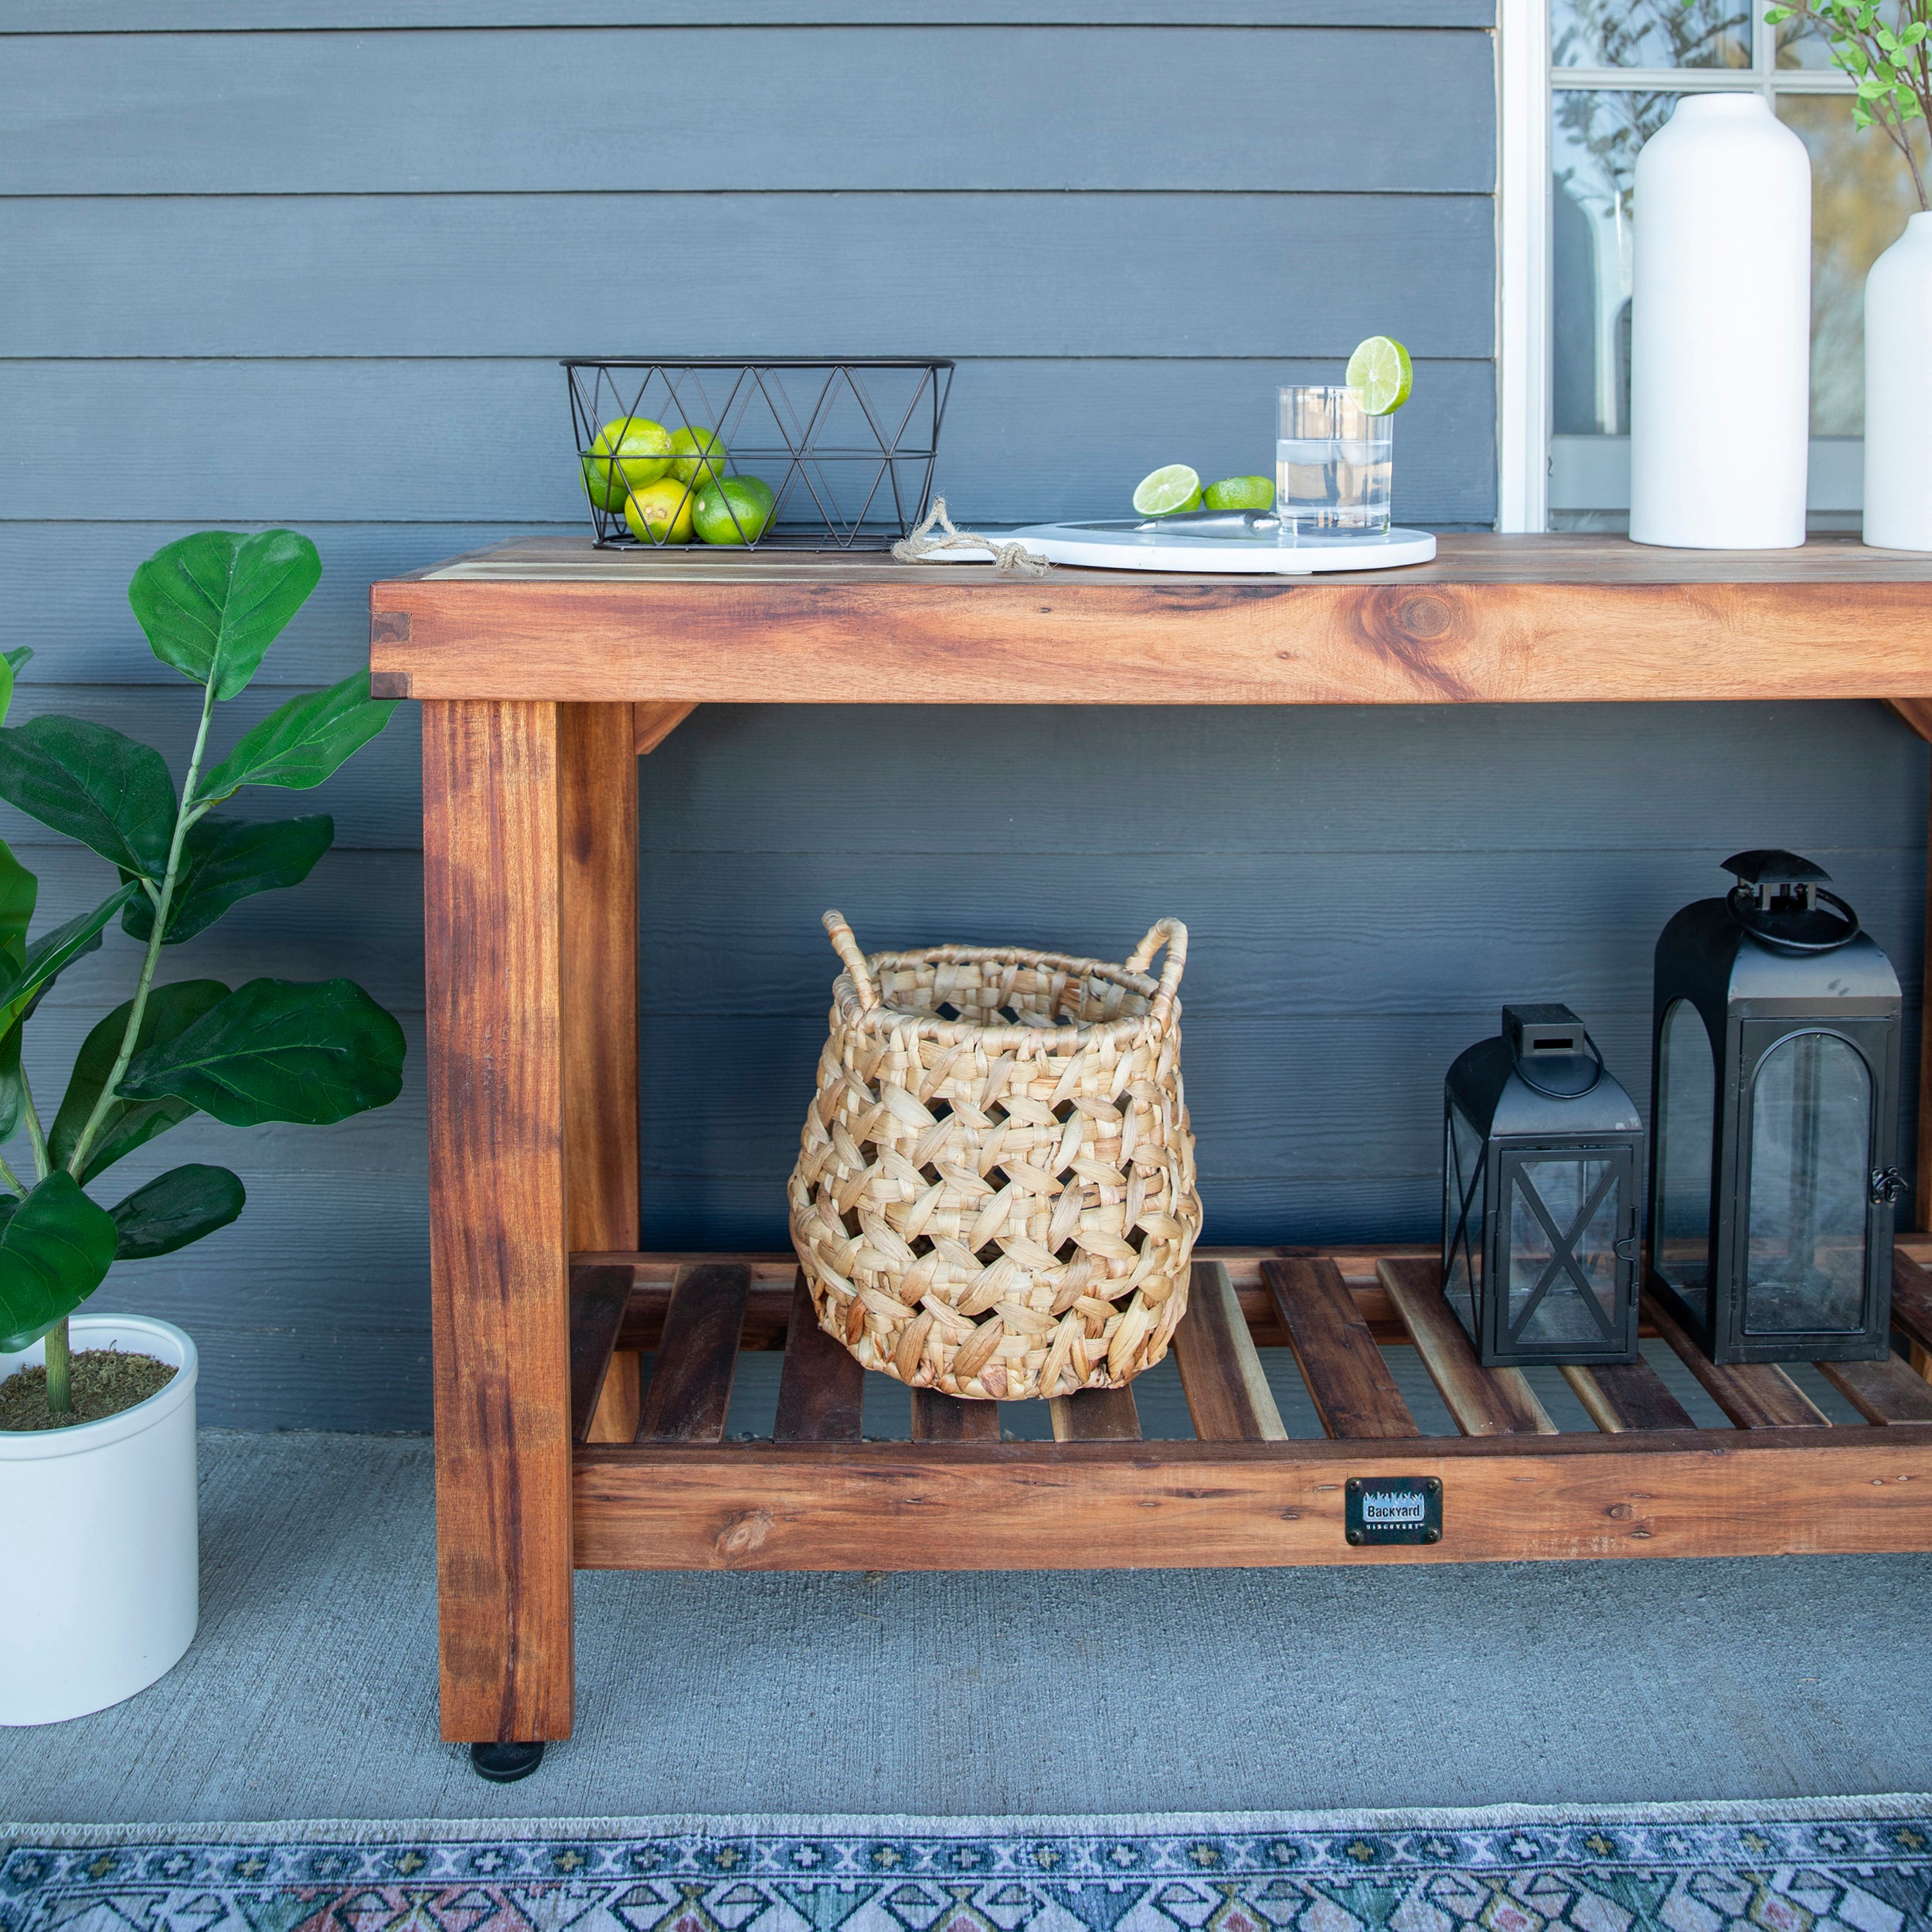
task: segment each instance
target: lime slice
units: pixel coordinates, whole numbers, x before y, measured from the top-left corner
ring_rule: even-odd
[[[1159,517],[1199,507],[1201,502],[1200,481],[1196,471],[1184,464],[1172,464],[1156,470],[1142,480],[1134,492],[1131,505],[1135,512],[1144,517]]]
[[[1413,366],[1409,353],[1401,343],[1386,336],[1372,336],[1359,345],[1349,359],[1345,378],[1347,386],[1355,392],[1366,413],[1378,416],[1392,413],[1409,398],[1413,387]]]
[[[1257,475],[1226,478],[1208,486],[1204,493],[1205,506],[1212,510],[1271,510],[1276,502],[1276,485],[1273,478]]]

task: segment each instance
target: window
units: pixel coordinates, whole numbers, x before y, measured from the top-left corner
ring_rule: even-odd
[[[1917,207],[1906,171],[1882,132],[1852,128],[1851,80],[1833,66],[1815,32],[1764,23],[1764,0],[1502,0],[1498,8],[1502,138],[1500,177],[1499,528],[1624,528],[1627,522],[1631,186],[1638,151],[1687,91],[1760,91],[1808,146],[1814,172],[1811,510],[1815,527],[1856,526],[1862,471],[1862,278]]]

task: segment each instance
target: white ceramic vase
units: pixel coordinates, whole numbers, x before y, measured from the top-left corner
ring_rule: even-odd
[[[1866,545],[1891,549],[1932,551],[1932,213],[1911,215],[1903,234],[1872,264],[1866,284],[1864,325],[1866,355],[1863,534]]]
[[[1809,409],[1811,185],[1809,158],[1802,142],[1755,94],[1685,95],[1668,123],[1645,145],[1635,169],[1631,391],[1631,538],[1640,543],[1680,548],[1793,548],[1804,542]]]
[[[196,1352],[189,1336],[170,1324],[150,1318],[82,1315],[70,1321],[73,1350],[117,1347],[174,1363],[178,1372],[162,1389],[134,1408],[100,1420],[49,1431],[0,1432],[0,1725],[34,1725],[74,1718],[120,1702],[156,1681],[181,1658],[195,1634],[199,1606],[196,1447]],[[44,1342],[19,1355],[0,1355],[0,1379],[44,1360]]]

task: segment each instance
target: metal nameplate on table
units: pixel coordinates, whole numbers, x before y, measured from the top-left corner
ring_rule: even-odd
[[[1439,1478],[1389,1477],[1348,1479],[1345,1487],[1345,1532],[1349,1544],[1366,1546],[1435,1543],[1442,1539],[1443,1491]]]

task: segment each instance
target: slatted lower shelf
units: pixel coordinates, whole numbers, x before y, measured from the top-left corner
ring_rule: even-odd
[[[1442,1297],[1436,1260],[1412,1247],[1331,1250],[1212,1250],[1197,1259],[1174,1352],[1196,1440],[1143,1442],[1132,1390],[1086,1393],[1051,1403],[1053,1442],[1002,1442],[998,1406],[913,1391],[911,1441],[862,1440],[864,1371],[818,1327],[790,1256],[581,1255],[573,1267],[571,1342],[575,1559],[582,1568],[867,1570],[1192,1566],[1932,1550],[1932,1386],[1903,1359],[1818,1366],[1865,1423],[1836,1427],[1777,1366],[1714,1366],[1658,1308],[1647,1314],[1729,1422],[1701,1428],[1650,1364],[1563,1372],[1594,1430],[1562,1433],[1520,1371],[1483,1369]],[[1440,1543],[1360,1549],[1344,1539],[1343,1487],[1349,1477],[1435,1476],[1444,1485]],[[772,1440],[723,1440],[738,1354],[785,1351]],[[1900,1249],[1896,1264],[1894,1323],[1917,1349],[1932,1350],[1932,1248]],[[1289,1439],[1256,1351],[1291,1348],[1326,1439]],[[1384,1355],[1398,1345],[1417,1350],[1461,1435],[1423,1434]],[[638,1350],[657,1357],[642,1402],[623,1383]]]

